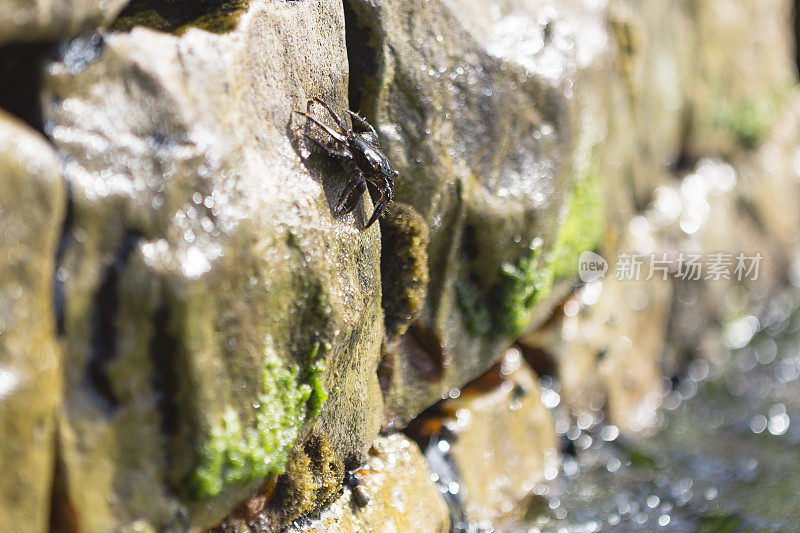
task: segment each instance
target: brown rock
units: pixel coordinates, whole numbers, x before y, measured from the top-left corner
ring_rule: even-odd
[[[56,315],[54,291],[55,257],[66,204],[64,185],[59,175],[59,163],[54,150],[39,134],[0,110],[0,251],[0,387],[0,531],[47,531],[54,469],[56,412],[62,397],[62,355],[56,341]]]

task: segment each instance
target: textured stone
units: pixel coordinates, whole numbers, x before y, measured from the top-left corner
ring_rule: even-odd
[[[685,118],[687,99],[694,77],[695,34],[693,28],[691,1],[679,0],[664,2],[657,0],[611,0],[606,7],[609,34],[616,51],[613,64],[603,72],[606,76],[605,87],[613,91],[613,109],[608,121],[610,147],[606,157],[607,169],[604,182],[611,197],[618,197],[639,207],[648,202],[654,188],[668,179],[663,167],[676,163],[681,156],[686,133]],[[634,213],[623,203],[613,207],[621,213],[617,217],[625,224]]]
[[[352,0],[346,3],[351,74],[351,103],[378,125],[388,154],[400,172],[396,188],[398,200],[416,208],[430,229],[428,295],[420,317],[405,333],[387,343],[384,379],[389,417],[405,421],[453,387],[458,387],[490,367],[506,345],[526,327],[536,302],[548,292],[553,280],[573,273],[556,271],[558,262],[570,264],[575,245],[558,232],[572,218],[572,225],[592,229],[603,226],[595,208],[567,213],[574,186],[595,187],[591,151],[595,138],[573,129],[581,120],[572,87],[584,61],[592,65],[595,52],[601,55],[607,50],[592,40],[598,31],[603,37],[601,12],[593,12],[585,19],[569,18],[575,11],[560,10],[556,2],[515,7],[515,2],[498,3],[500,21],[494,20],[491,5],[471,0],[437,0],[421,4],[397,0],[372,1]],[[602,201],[597,195],[585,195],[597,203]]]
[[[99,2],[95,0],[0,0],[0,44],[9,41],[27,41],[40,40],[51,41],[77,34],[88,29],[107,24],[124,8],[129,0],[104,0]]]
[[[319,521],[297,530],[311,532],[351,532],[370,531],[435,533],[451,531],[447,507],[431,477],[431,472],[416,444],[398,433],[376,439],[365,466],[354,472],[360,483],[353,489],[346,489],[344,495],[320,516]]]
[[[259,533],[277,531],[334,532],[386,531],[407,532],[449,532],[448,509],[433,480],[428,466],[417,445],[401,434],[392,434],[376,438],[364,464],[354,471],[347,473],[348,481],[332,502],[324,487],[325,481],[329,475],[315,470],[318,459],[311,458],[311,467],[307,468],[308,461],[293,458],[287,470],[306,471],[307,481],[302,484],[293,484],[280,477],[276,485],[266,485],[261,493],[241,507],[213,532],[218,533]],[[285,509],[291,513],[281,516],[276,513],[275,501],[294,499],[296,505]],[[327,500],[318,501],[320,494],[328,496]],[[341,485],[341,479],[337,479],[337,492]],[[307,456],[304,452],[297,457]]]
[[[53,287],[55,268],[54,260],[66,204],[64,186],[60,178],[57,156],[41,135],[0,111],[0,246],[0,384],[0,470],[0,530],[11,531],[24,527],[26,531],[46,531],[48,526],[54,459],[56,409],[61,400],[61,353],[56,344]]]
[[[546,474],[554,476],[557,470],[558,454],[553,418],[542,402],[537,377],[522,359],[519,350],[510,349],[493,369],[462,390],[459,398],[446,400],[411,426],[411,430],[428,442],[425,453],[450,504],[456,530],[483,530],[518,516],[524,500],[532,494],[535,484],[544,480]]]
[[[525,336],[519,341],[528,349],[541,350],[554,360],[556,375],[560,381],[563,400],[574,415],[588,414],[593,416],[604,406],[610,422],[627,431],[639,431],[653,424],[661,395],[661,362],[672,295],[671,281],[657,278],[646,280],[648,274],[643,267],[641,280],[618,280],[612,270],[604,280],[592,282],[567,299],[556,317],[543,329]]]
[[[723,154],[729,156],[739,151],[743,147],[752,147],[768,132],[796,81],[793,44],[792,10],[794,2],[790,0],[714,0],[697,3],[693,16],[696,39],[692,61],[695,71],[691,92],[688,96],[691,113],[691,129],[687,147],[694,157]]]
[[[211,527],[262,483],[265,477],[280,473],[296,438],[298,447],[312,429],[327,435],[338,461],[362,458],[378,431],[382,406],[376,370],[382,333],[378,226],[363,231],[369,199],[351,215],[334,218],[331,207],[346,181],[340,165],[310,154],[303,137],[304,121],[289,116],[292,109],[304,109],[308,97],[321,97],[340,110],[346,107],[347,70],[342,5],[332,1],[309,3],[253,2],[234,32],[218,35],[191,28],[179,37],[141,28],[109,35],[101,43],[75,40],[59,62],[49,64],[44,81],[45,126],[64,159],[73,213],[60,266],[64,273],[64,327],[67,391],[61,426],[65,492],[81,528],[89,531],[133,527]]]

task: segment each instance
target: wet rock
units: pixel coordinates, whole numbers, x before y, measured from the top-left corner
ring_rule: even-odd
[[[752,153],[734,158],[733,165],[738,171],[740,178],[738,185],[742,195],[747,199],[746,205],[750,207],[750,216],[769,241],[774,251],[771,256],[785,264],[774,266],[787,270],[798,241],[797,229],[800,225],[800,210],[796,209],[800,196],[798,181],[800,174],[800,160],[797,155],[800,144],[800,95],[795,89],[787,100],[787,104],[780,110],[779,117]]]
[[[93,0],[0,0],[0,44],[10,41],[29,41],[40,40],[51,41],[77,34],[83,31],[109,23],[127,4],[128,0],[107,0],[100,2]]]
[[[279,532],[295,523],[303,523],[339,498],[345,474],[343,461],[336,458],[332,451],[331,445],[326,436],[317,434],[312,436],[289,457],[284,473],[275,480],[270,480],[253,496],[237,509],[218,526],[212,529],[210,533],[226,533],[250,531],[267,532]]]
[[[382,248],[381,262],[382,284],[382,295],[387,337],[392,338],[407,331],[409,323],[417,318],[422,310],[429,280],[427,248],[429,244],[429,231],[427,225],[420,215],[406,204],[395,202],[388,209],[381,222]]]
[[[668,179],[664,166],[679,164],[683,153],[686,134],[687,95],[692,89],[696,50],[691,1],[679,0],[669,2],[625,0],[611,0],[606,8],[609,36],[615,48],[614,62],[607,70],[617,74],[604,85],[613,92],[613,110],[608,121],[609,133],[608,174],[604,181],[611,197],[622,196],[638,210],[649,201],[654,188]],[[616,207],[625,223],[634,214],[624,203]]]
[[[61,354],[56,342],[53,290],[55,269],[54,259],[66,204],[64,186],[59,174],[58,160],[54,150],[39,134],[5,113],[0,111],[0,228],[0,328],[0,458],[3,474],[0,478],[0,530],[14,531],[23,525],[29,531],[47,531],[54,463],[56,412],[62,393]]]
[[[672,287],[669,281],[653,278],[652,280],[635,282],[608,280],[603,284],[604,294],[591,312],[593,321],[597,323],[604,319],[609,321],[605,340],[596,338],[595,353],[602,357],[597,365],[607,396],[606,410],[611,422],[628,431],[639,431],[649,429],[656,421],[656,410],[659,406],[663,392],[661,361],[665,346],[666,330],[672,298]]]
[[[431,472],[416,444],[398,433],[378,438],[370,452],[367,462],[353,474],[357,479],[353,487],[347,489],[342,497],[320,515],[318,520],[297,528],[292,531],[320,532],[335,531],[348,532],[369,531],[444,532],[450,531],[450,523],[445,503],[431,479]]]
[[[342,5],[332,1],[309,3],[253,3],[235,31],[220,36],[192,28],[179,37],[142,28],[108,35],[103,42],[75,41],[60,60],[48,66],[44,82],[45,126],[64,160],[73,212],[59,265],[64,277],[63,322],[67,392],[60,428],[66,492],[83,530],[100,530],[133,527],[195,529],[214,525],[270,477],[281,473],[293,446],[300,448],[312,429],[328,436],[332,456],[340,461],[363,457],[379,429],[382,403],[376,372],[382,334],[379,227],[362,230],[371,209],[368,197],[350,216],[334,217],[331,208],[346,181],[340,164],[311,153],[303,136],[306,122],[290,116],[291,109],[304,109],[308,98],[318,96],[340,109],[346,107],[347,70]]]
[[[543,481],[547,475],[551,480],[557,472],[558,457],[554,424],[551,413],[541,402],[542,393],[535,375],[526,364],[518,350],[510,348],[498,365],[463,390],[458,398],[446,400],[410,427],[421,439],[427,437],[428,443],[425,453],[440,485],[440,489],[450,503],[455,527],[459,530],[482,530],[517,516],[522,507],[521,503],[531,494],[536,483]]]
[[[797,114],[790,107],[761,146],[736,158],[733,165],[717,159],[702,159],[676,186],[659,189],[654,206],[647,211],[658,247],[687,258],[703,251],[701,280],[675,277],[675,300],[669,335],[673,340],[673,359],[680,361],[691,355],[701,355],[713,360],[722,354],[719,344],[720,335],[734,349],[742,341],[731,338],[730,325],[748,318],[754,306],[761,307],[760,301],[770,301],[771,310],[763,316],[780,316],[787,303],[781,294],[786,283],[793,279],[796,257],[797,232],[791,223],[797,218],[795,209],[790,208],[800,197],[793,161],[797,150],[796,129]],[[718,264],[718,276],[709,270],[712,264]],[[746,332],[749,328],[741,329],[746,322],[739,322],[739,331]]]
[[[689,99],[691,112],[691,135],[687,149],[696,156],[715,155],[732,155],[742,147],[753,147],[767,133],[779,114],[796,80],[794,61],[792,16],[793,2],[789,0],[757,1],[716,0],[696,4],[694,15],[697,53],[692,55],[696,73]]]
[[[641,431],[653,424],[661,395],[661,361],[664,348],[666,326],[672,300],[672,281],[654,277],[648,281],[649,274],[644,270],[640,280],[618,279],[612,270],[605,279],[591,282],[566,299],[557,317],[541,330],[526,335],[519,341],[527,348],[545,351],[555,362],[555,373],[561,385],[562,398],[573,415],[603,416],[598,413],[604,408],[610,422],[627,431]]]
[[[607,49],[594,50],[594,30],[603,35],[600,12],[591,13],[588,33],[574,12],[553,2],[547,6],[519,6],[510,2],[493,5],[468,0],[415,3],[399,1],[370,2],[353,0],[346,3],[351,74],[351,103],[377,125],[388,154],[400,172],[396,188],[398,200],[415,208],[430,228],[428,295],[420,317],[402,338],[387,346],[389,365],[387,408],[391,419],[403,422],[456,386],[460,386],[491,366],[504,347],[526,327],[536,303],[544,297],[555,279],[573,274],[556,270],[561,260],[569,265],[576,246],[558,232],[567,222],[586,229],[603,226],[594,216],[603,209],[567,212],[574,188],[594,187],[591,149],[596,139],[573,127],[582,121],[574,90],[577,73]],[[586,195],[599,203],[602,198]]]

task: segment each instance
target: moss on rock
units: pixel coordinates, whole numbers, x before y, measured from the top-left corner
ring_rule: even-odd
[[[420,214],[409,205],[397,201],[387,210],[387,214],[381,223],[382,246],[381,263],[383,301],[387,338],[404,333],[410,324],[420,313],[424,304],[429,279],[427,247],[429,243],[428,226]]]
[[[712,113],[711,121],[714,126],[728,131],[735,136],[740,145],[749,148],[754,147],[770,128],[777,116],[779,106],[775,99],[766,97],[760,98],[750,98],[733,101],[724,98],[717,101],[716,106]]]
[[[293,522],[311,516],[319,509],[331,503],[340,493],[344,478],[344,463],[335,454],[328,437],[323,434],[312,434],[302,447],[293,453],[286,464],[285,472],[277,479],[272,497],[263,511],[250,523],[257,531],[279,531]]]
[[[542,258],[541,247],[535,246],[515,264],[506,263],[501,266],[502,279],[498,291],[500,296],[499,311],[495,316],[496,325],[511,336],[518,336],[528,324],[531,311],[536,303],[549,294],[555,282],[570,278],[577,272],[578,259],[582,252],[593,250],[599,245],[603,234],[605,217],[602,185],[596,173],[590,172],[574,185],[568,206],[566,218],[559,228],[552,248],[546,259]]]
[[[262,389],[258,399],[253,405],[256,412],[252,426],[245,427],[236,411],[229,406],[218,425],[212,428],[208,439],[200,448],[197,466],[191,477],[191,491],[196,498],[208,498],[216,495],[228,486],[246,484],[256,479],[282,473],[292,446],[306,417],[316,417],[328,395],[320,379],[326,365],[324,355],[330,348],[318,344],[311,350],[308,367],[304,374],[308,383],[304,383],[297,366],[281,363],[274,355],[268,354],[265,359],[262,377]]]
[[[599,176],[594,172],[590,172],[575,184],[569,203],[567,216],[559,230],[551,253],[548,260],[548,267],[552,272],[552,279],[556,281],[570,277],[577,272],[579,255],[583,252],[593,250],[600,244],[604,230],[605,216],[602,185]]]

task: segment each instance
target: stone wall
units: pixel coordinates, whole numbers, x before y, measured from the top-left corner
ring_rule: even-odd
[[[558,434],[550,409],[557,406],[584,426],[611,422],[626,432],[646,431],[658,406],[663,380],[688,355],[714,357],[710,339],[724,322],[738,318],[748,302],[726,300],[731,284],[671,281],[578,281],[578,258],[584,250],[602,253],[761,252],[768,258],[753,293],[767,296],[792,274],[797,242],[800,99],[797,94],[791,4],[788,0],[504,1],[464,0],[249,0],[68,2],[0,0],[0,300],[0,531],[277,531],[285,526],[316,531],[360,531],[393,524],[397,532],[500,527],[525,511],[537,485],[558,471]],[[368,193],[350,215],[333,213],[349,174],[339,162],[319,151],[309,137],[320,135],[298,114],[316,96],[337,110],[354,109],[376,126],[383,149],[398,171],[394,201],[379,222],[364,230],[374,204]],[[319,105],[309,108],[319,120],[331,122]],[[664,337],[677,338],[665,354]]]

